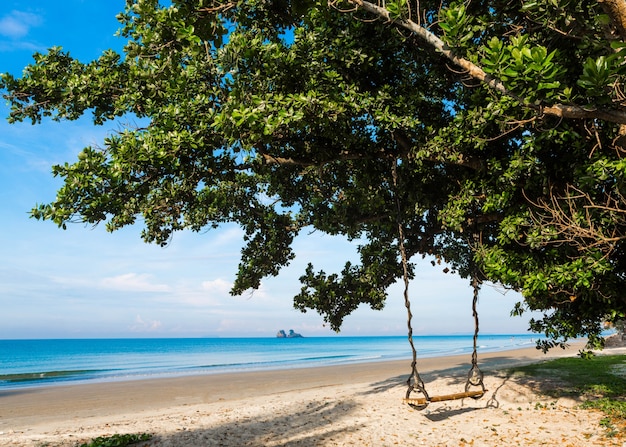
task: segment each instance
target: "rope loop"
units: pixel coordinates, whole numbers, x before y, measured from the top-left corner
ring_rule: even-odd
[[[425,389],[425,385],[419,374],[416,368],[414,363],[413,366],[413,372],[411,376],[407,379],[407,384],[408,388],[406,394],[406,400],[410,406],[417,410],[421,410],[427,407],[430,402],[430,397]],[[423,403],[414,403],[418,400],[410,397],[412,393],[422,394],[423,398]]]
[[[483,380],[484,376],[483,372],[474,364],[468,373],[468,377],[465,386],[465,391],[469,392],[471,387],[480,387],[484,395],[486,389]],[[483,396],[477,396],[473,398],[479,398]]]

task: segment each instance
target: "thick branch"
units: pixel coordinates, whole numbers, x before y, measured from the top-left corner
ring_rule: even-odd
[[[545,114],[562,118],[577,119],[596,119],[621,124],[626,124],[626,112],[615,110],[598,110],[593,107],[584,107],[573,105],[556,104],[549,106],[544,106],[528,103],[513,93],[499,80],[485,73],[480,67],[468,60],[458,56],[438,37],[427,29],[408,19],[392,19],[388,10],[384,8],[365,0],[347,0],[351,3],[387,21],[408,29],[449,60],[464,70],[473,78],[485,84],[491,88],[518,101],[526,107],[533,109]],[[624,0],[604,0],[617,3]]]
[[[363,160],[375,158],[371,156],[365,156],[358,154],[350,153],[346,151],[342,152],[339,156],[324,160],[296,159],[289,157],[274,156],[268,153],[263,152],[259,152],[265,163],[270,164],[275,164],[297,166],[307,167],[314,166],[321,166],[338,161]],[[380,150],[381,158],[384,158],[385,154],[386,153]]]
[[[297,159],[290,157],[285,157],[275,156],[265,152],[259,151],[259,155],[263,158],[264,163],[269,164],[277,164],[287,166],[297,166],[302,167],[321,166],[338,161],[364,160],[381,159],[389,158],[392,155],[382,150],[377,153],[365,156],[344,151],[339,154],[339,156],[324,160],[301,159]],[[476,170],[484,170],[485,166],[482,160],[477,157],[472,157],[466,156],[459,160],[448,160],[431,157],[427,160],[431,161],[467,167]],[[400,149],[399,153],[394,156],[404,157],[408,155],[413,148],[413,144],[410,139],[399,131],[394,131],[393,136]]]
[[[611,20],[617,31],[622,41],[626,41],[626,1],[622,0],[598,0],[598,2],[602,7],[605,12],[610,16]]]

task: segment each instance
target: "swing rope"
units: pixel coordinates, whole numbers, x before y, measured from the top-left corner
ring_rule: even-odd
[[[412,351],[411,374],[407,380],[408,389],[406,395],[407,400],[412,392],[421,393],[426,401],[430,400],[429,396],[425,388],[425,384],[421,378],[417,369],[417,351],[415,347],[413,339],[412,318],[411,306],[409,296],[409,274],[408,263],[404,241],[404,231],[401,217],[402,211],[398,191],[397,158],[394,158],[392,165],[392,170],[393,190],[396,208],[396,219],[398,231],[398,243],[403,271],[404,289],[404,296],[405,306],[407,310],[407,317],[408,339]]]
[[[481,283],[481,281],[474,274],[472,278],[473,296],[472,309],[474,321],[473,350],[472,354],[471,367],[468,373],[468,378],[465,387],[465,392],[470,392],[470,387],[480,387],[483,395],[486,391],[483,381],[484,375],[478,366],[477,342],[479,330],[479,322],[477,308],[478,299]]]
[[[404,290],[403,294],[407,313],[408,340],[412,351],[411,373],[407,380],[407,391],[404,401],[413,407],[419,409],[423,409],[431,402],[444,401],[469,397],[477,399],[483,396],[486,392],[483,380],[484,375],[478,366],[477,341],[479,330],[479,322],[477,308],[478,299],[481,282],[474,273],[472,277],[473,297],[472,307],[474,322],[473,349],[472,358],[464,393],[460,393],[431,397],[426,390],[424,382],[420,376],[417,367],[417,352],[413,339],[412,316],[409,294],[409,275],[408,260],[404,243],[404,231],[402,219],[402,209],[398,193],[398,182],[397,165],[398,159],[394,158],[392,165],[393,192],[396,206],[396,220],[398,231],[398,243],[403,271]],[[421,398],[409,398],[413,392],[423,395]],[[480,387],[480,389],[472,391],[470,387]]]

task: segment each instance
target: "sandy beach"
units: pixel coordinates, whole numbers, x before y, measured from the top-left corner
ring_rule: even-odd
[[[409,360],[275,371],[179,377],[164,379],[58,386],[0,391],[0,446],[39,447],[76,446],[95,437],[129,433],[150,433],[154,437],[144,445],[165,447],[228,446],[482,446],[623,446],[623,440],[604,437],[605,431],[599,423],[603,416],[600,412],[579,409],[575,400],[546,398],[535,385],[520,377],[507,375],[506,367],[576,354],[581,346],[575,344],[565,351],[558,349],[545,355],[533,348],[480,355],[480,366],[485,374],[486,395],[480,400],[466,399],[431,404],[420,412],[402,403],[411,366]],[[430,395],[447,394],[462,391],[469,359],[464,356],[425,359],[417,362]],[[610,348],[605,353],[625,353],[624,348]]]

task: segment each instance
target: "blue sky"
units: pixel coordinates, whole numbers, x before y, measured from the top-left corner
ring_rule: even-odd
[[[264,281],[260,290],[242,297],[231,297],[228,292],[236,271],[242,242],[242,232],[234,225],[199,234],[189,232],[177,233],[167,248],[145,244],[139,237],[140,227],[128,228],[112,234],[99,227],[94,228],[74,223],[65,232],[49,222],[40,222],[29,218],[28,212],[35,204],[52,201],[61,182],[50,174],[51,164],[73,161],[84,146],[100,143],[105,135],[118,129],[121,123],[108,123],[97,128],[86,119],[64,123],[45,122],[36,126],[26,123],[10,125],[5,121],[9,109],[3,101],[0,107],[0,204],[2,211],[0,225],[0,339],[12,338],[272,336],[280,329],[293,329],[307,336],[334,335],[315,312],[303,314],[293,309],[291,297],[300,290],[299,278],[309,261],[327,273],[340,271],[346,259],[356,261],[355,246],[344,240],[315,233],[295,240],[296,260],[277,277]],[[59,45],[84,62],[92,59],[108,48],[120,49],[124,42],[113,36],[119,25],[114,16],[124,8],[124,0],[66,0],[59,2],[44,0],[19,1],[3,0],[0,10],[0,71],[18,75],[32,59],[32,53]],[[472,292],[467,281],[442,272],[442,266],[434,267],[426,260],[421,262],[411,290],[414,329],[417,334],[471,333],[472,329],[471,300]],[[393,286],[385,311],[374,311],[364,307],[345,320],[342,335],[403,335],[406,331],[406,312],[400,286]],[[519,295],[485,284],[480,299],[481,330],[485,333],[524,333],[528,319],[508,316]]]

